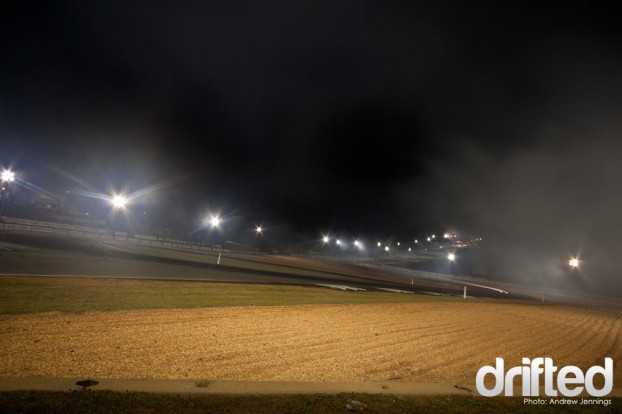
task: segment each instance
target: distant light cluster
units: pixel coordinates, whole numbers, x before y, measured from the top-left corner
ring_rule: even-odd
[[[305,243],[314,243],[316,248],[320,247],[322,251],[335,253],[349,251],[349,253],[393,254],[412,253],[418,250],[439,249],[444,249],[447,259],[450,263],[459,262],[461,258],[455,253],[460,249],[478,245],[482,240],[481,236],[470,239],[458,238],[457,234],[448,231],[443,233],[441,237],[434,233],[429,233],[420,239],[416,238],[407,241],[390,238],[383,240],[375,240],[362,237],[350,237],[347,232],[334,234],[323,234],[320,239],[311,240]],[[125,191],[108,193],[108,195],[99,193],[81,193],[81,195],[98,199],[105,200],[111,207],[110,211],[114,225],[122,225],[131,219],[131,205],[140,205],[136,201],[144,195],[156,190],[159,186],[154,186],[131,193]],[[222,236],[228,232],[227,225],[228,219],[221,216],[219,212],[213,211],[203,217],[200,228],[211,230],[213,244],[217,243],[217,235]],[[16,180],[16,173],[10,169],[4,169],[0,174],[3,191],[13,186],[9,184],[13,182],[29,184],[22,179]],[[270,238],[271,228],[255,223],[254,230],[258,247]],[[566,263],[570,270],[579,271],[581,262],[577,256],[569,258]],[[1,199],[2,207],[11,201],[7,191]],[[243,245],[237,242],[227,241],[228,243]],[[250,225],[247,231],[252,232]],[[142,212],[147,215],[147,210]],[[126,220],[122,220],[125,215]],[[375,244],[376,248],[371,248]]]

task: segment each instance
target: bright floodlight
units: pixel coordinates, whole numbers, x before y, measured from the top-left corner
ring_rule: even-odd
[[[388,251],[390,250],[389,246],[385,246],[385,251],[389,252]]]
[[[261,234],[263,230],[261,226],[257,226],[256,228],[256,232],[257,234]]]
[[[431,237],[427,237],[427,241],[430,242],[431,241]]]
[[[114,208],[122,209],[126,207],[127,203],[127,198],[121,195],[115,195],[112,200],[112,204]]]
[[[213,227],[218,227],[220,223],[221,220],[220,219],[217,215],[212,215],[210,219],[210,225]]]
[[[455,254],[451,253],[449,253],[448,256],[447,255],[449,261],[453,262],[455,259]]]
[[[354,246],[359,247],[360,247],[360,242],[357,240],[354,241]]]
[[[577,268],[579,264],[579,260],[576,258],[571,258],[569,262],[569,265],[573,268]]]
[[[381,242],[377,242],[377,246],[380,247],[381,247],[382,243],[381,245]]]
[[[4,170],[2,173],[1,178],[3,182],[11,182],[15,180],[15,173],[12,171],[8,170]]]
[[[337,245],[341,245],[342,241],[341,243],[341,240],[337,239],[336,242]]]
[[[330,238],[328,236],[324,236],[323,239],[323,243],[327,244],[329,242]]]

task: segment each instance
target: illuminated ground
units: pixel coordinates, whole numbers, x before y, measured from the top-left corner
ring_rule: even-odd
[[[145,378],[183,378],[227,380],[320,381],[385,381],[472,384],[479,367],[494,363],[495,357],[504,357],[508,366],[520,365],[521,357],[550,356],[559,365],[576,365],[585,370],[596,363],[602,365],[604,356],[612,357],[616,368],[622,360],[622,319],[620,313],[556,305],[536,305],[505,303],[466,302],[353,305],[311,305],[280,307],[245,307],[180,310],[89,312],[82,314],[59,313],[7,316],[0,317],[0,377],[44,376],[51,377]],[[621,377],[614,376],[618,387]]]

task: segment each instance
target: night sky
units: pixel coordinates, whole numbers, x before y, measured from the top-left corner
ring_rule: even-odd
[[[524,3],[481,7],[472,2],[255,1],[131,2],[102,1],[7,2],[0,17],[0,162],[17,170],[24,179],[51,193],[69,187],[96,192],[157,186],[140,203],[156,203],[181,220],[211,209],[250,221],[289,226],[296,232],[313,234],[330,231],[381,237],[410,238],[427,232],[448,230],[486,236],[513,252],[515,260],[591,249],[592,257],[613,260],[620,248],[621,213],[620,116],[622,105],[622,33],[616,14],[591,3],[549,9]]]

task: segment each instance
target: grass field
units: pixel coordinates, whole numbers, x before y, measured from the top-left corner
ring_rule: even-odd
[[[10,277],[0,277],[0,314],[13,314],[57,311],[62,312],[109,311],[118,310],[147,309],[184,309],[214,307],[245,306],[279,306],[309,304],[346,304],[445,301],[463,300],[455,297],[439,297],[423,295],[376,292],[353,292],[333,290],[326,288],[283,285],[264,285],[193,282],[82,278]]]
[[[190,396],[138,393],[118,393],[86,390],[70,392],[20,392],[0,393],[0,413],[42,413],[77,414],[90,413],[94,414],[115,413],[206,413],[214,414],[223,413],[247,414],[298,413],[351,413],[346,406],[352,399],[365,404],[365,409],[358,412],[391,414],[418,413],[553,413],[617,413],[622,411],[622,400],[614,398],[610,406],[537,406],[523,405],[523,398],[492,398],[449,396],[429,396],[407,397],[387,395],[350,394],[283,396],[261,396],[257,395],[237,396],[212,395],[208,396]]]

